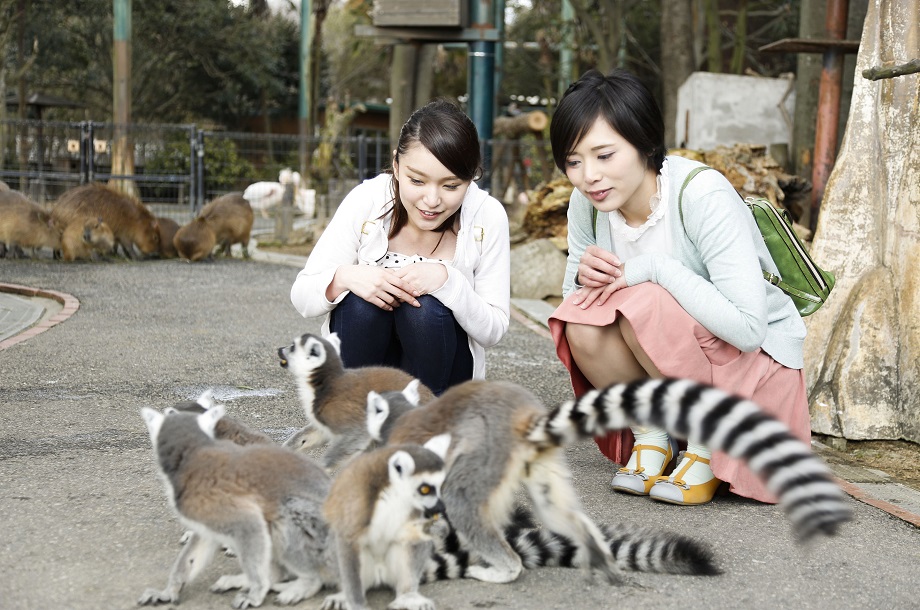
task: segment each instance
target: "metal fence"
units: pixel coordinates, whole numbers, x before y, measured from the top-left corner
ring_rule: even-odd
[[[392,153],[387,138],[360,135],[332,140],[310,137],[305,142],[297,135],[229,132],[201,129],[194,125],[166,125],[132,124],[125,129],[133,150],[133,171],[112,174],[112,150],[116,126],[110,123],[0,120],[0,180],[48,207],[68,189],[93,181],[127,180],[133,182],[137,196],[159,216],[166,216],[184,225],[208,200],[232,191],[241,191],[256,181],[277,181],[281,169],[299,167],[301,154],[308,154],[311,186],[324,195],[317,199],[321,214],[331,214],[352,186],[389,168]],[[526,139],[518,141],[484,141],[482,145],[487,167],[481,183],[499,198],[533,188],[553,175],[548,141]],[[256,230],[268,231],[274,225],[269,219],[257,217]]]

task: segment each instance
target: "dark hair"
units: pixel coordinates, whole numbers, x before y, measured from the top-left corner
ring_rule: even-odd
[[[564,174],[566,158],[594,124],[598,117],[603,117],[611,127],[647,158],[647,167],[657,172],[661,169],[667,149],[664,142],[664,123],[660,109],[651,93],[639,79],[626,70],[615,69],[605,76],[593,69],[585,73],[567,89],[552,118],[550,133],[551,145],[555,164]]]
[[[455,104],[447,99],[439,98],[414,111],[401,129],[393,162],[398,162],[401,155],[405,155],[411,145],[417,142],[426,148],[437,160],[462,181],[469,182],[481,176],[481,152],[477,129],[471,119]],[[400,200],[398,182],[394,171],[393,186],[393,216],[389,234],[390,239],[407,223],[407,215]],[[453,227],[455,219],[460,212],[459,209],[435,230],[442,232]]]

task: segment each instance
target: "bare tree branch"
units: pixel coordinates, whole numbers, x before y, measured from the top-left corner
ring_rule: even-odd
[[[862,71],[862,75],[865,79],[872,80],[888,79],[920,72],[920,57],[903,64],[890,67],[875,66],[871,68]]]

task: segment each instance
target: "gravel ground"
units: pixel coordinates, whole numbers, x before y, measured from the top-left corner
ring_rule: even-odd
[[[6,584],[0,606],[11,609],[84,608],[131,608],[145,587],[164,586],[182,529],[170,509],[155,473],[148,437],[138,411],[143,405],[161,408],[212,387],[231,414],[279,439],[305,423],[292,384],[278,364],[275,349],[304,331],[317,332],[320,321],[301,319],[287,297],[296,269],[250,261],[222,260],[192,265],[176,261],[120,262],[66,265],[50,261],[0,261],[0,281],[65,292],[79,299],[81,307],[70,320],[0,353],[0,525],[3,535],[0,568]],[[725,573],[716,577],[634,574],[620,588],[588,581],[582,573],[563,569],[532,570],[508,586],[466,581],[438,583],[422,590],[443,609],[480,608],[864,608],[916,608],[920,563],[920,532],[914,527],[870,506],[851,500],[855,518],[837,537],[798,546],[780,509],[727,495],[701,507],[673,507],[642,498],[612,494],[607,486],[614,467],[587,441],[567,450],[576,487],[588,514],[601,522],[629,527],[639,523],[692,535],[710,545]],[[552,405],[570,396],[568,381],[550,340],[513,321],[507,337],[489,353],[489,378],[520,382]],[[220,574],[238,571],[234,559],[220,557],[183,591],[182,608],[199,609],[227,608],[233,596],[211,594],[206,589]],[[393,599],[390,592],[376,592],[370,597],[372,608],[383,608]],[[297,607],[319,608],[320,596]]]

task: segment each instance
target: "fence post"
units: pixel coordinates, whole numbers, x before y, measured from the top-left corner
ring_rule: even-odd
[[[198,211],[204,204],[205,195],[204,180],[204,173],[205,169],[204,165],[205,149],[204,130],[199,130],[197,134],[198,144],[196,148],[196,152],[198,160],[196,167],[198,177],[197,184],[197,197],[193,213]]]
[[[87,168],[87,182],[91,182],[94,181],[94,161],[95,151],[94,124],[91,120],[88,124],[88,150],[87,161],[88,159]]]
[[[188,195],[189,211],[194,214],[195,204],[197,196],[196,164],[197,151],[196,128],[194,124],[189,127],[189,144],[190,148],[189,159],[189,180]]]

